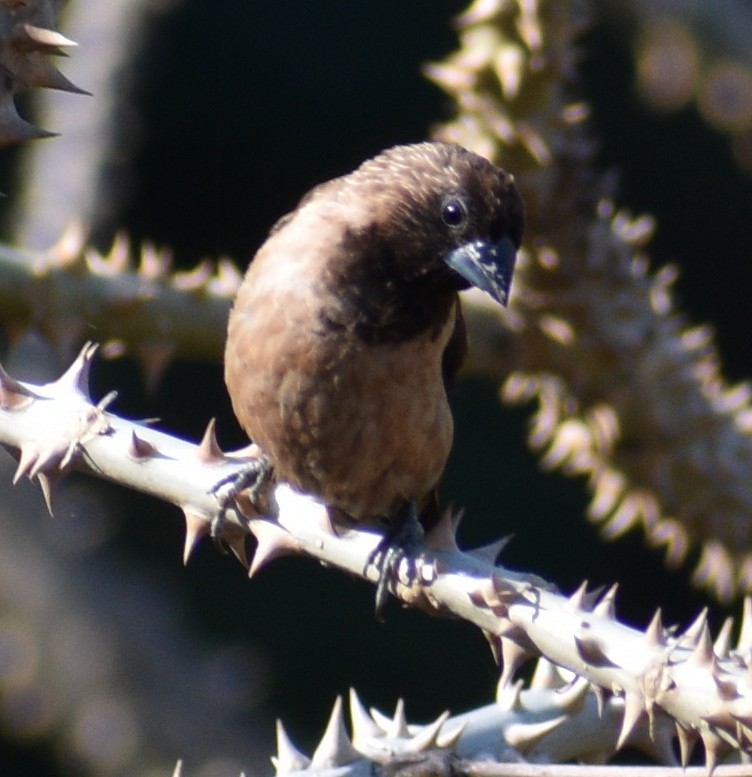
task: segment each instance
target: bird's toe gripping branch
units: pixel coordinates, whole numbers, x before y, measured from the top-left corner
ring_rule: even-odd
[[[223,532],[226,514],[229,507],[235,507],[242,513],[248,512],[244,508],[246,500],[257,514],[265,514],[268,501],[268,490],[273,481],[274,469],[269,458],[262,452],[248,460],[247,464],[240,470],[223,477],[212,486],[209,492],[216,497],[220,508],[211,523],[210,533],[215,542],[219,541]]]
[[[416,504],[409,502],[398,515],[396,526],[388,532],[369,556],[364,572],[365,575],[370,568],[375,568],[378,574],[378,578],[375,599],[375,612],[377,619],[382,620],[389,592],[390,583],[398,583],[398,573],[402,561],[407,560],[407,581],[410,586],[417,577],[417,568],[415,562],[416,551],[422,547],[424,533],[418,519]]]

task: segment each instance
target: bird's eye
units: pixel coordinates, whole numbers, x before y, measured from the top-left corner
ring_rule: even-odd
[[[467,216],[467,212],[464,204],[460,199],[454,198],[450,198],[443,204],[442,213],[442,217],[445,224],[451,227],[459,227],[465,223]]]

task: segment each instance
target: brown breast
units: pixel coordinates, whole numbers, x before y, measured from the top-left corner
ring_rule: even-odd
[[[372,345],[357,338],[345,327],[335,328],[324,326],[325,314],[338,304],[324,284],[315,258],[319,251],[332,250],[324,230],[319,230],[322,246],[298,242],[306,230],[275,232],[254,260],[231,313],[225,364],[226,380],[236,415],[247,433],[272,458],[278,478],[317,496],[355,518],[390,515],[403,500],[420,501],[441,477],[452,443],[453,425],[442,374],[442,356],[456,325],[458,300],[450,299],[443,323],[405,342]]]

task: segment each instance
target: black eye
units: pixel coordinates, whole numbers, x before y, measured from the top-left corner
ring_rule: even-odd
[[[459,198],[450,198],[443,205],[442,212],[442,216],[444,223],[451,227],[458,227],[464,224],[467,218],[467,212],[464,203]]]

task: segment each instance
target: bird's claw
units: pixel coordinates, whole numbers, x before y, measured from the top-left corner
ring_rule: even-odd
[[[418,520],[415,505],[411,504],[406,509],[406,514],[396,527],[384,536],[368,558],[364,571],[374,568],[378,574],[375,601],[375,618],[383,622],[383,615],[390,590],[390,583],[399,582],[400,564],[404,559],[407,563],[404,571],[408,585],[414,581],[417,575],[415,556],[423,537],[423,530]]]
[[[272,480],[274,470],[270,460],[266,455],[262,454],[253,458],[240,470],[222,478],[213,485],[209,492],[215,496],[219,503],[219,510],[211,522],[210,535],[216,544],[220,540],[226,517],[226,513],[230,506],[237,506],[237,499],[240,493],[244,491],[251,504],[261,512],[265,498],[265,490]]]
[[[407,576],[409,580],[414,579],[416,572],[414,560],[405,552],[405,548],[394,544],[392,539],[388,536],[381,541],[376,549],[371,555],[367,563],[367,567],[374,567],[378,573],[378,578],[375,599],[375,617],[380,621],[384,620],[383,614],[388,600],[390,582],[397,581],[400,563],[405,557],[407,561]]]

